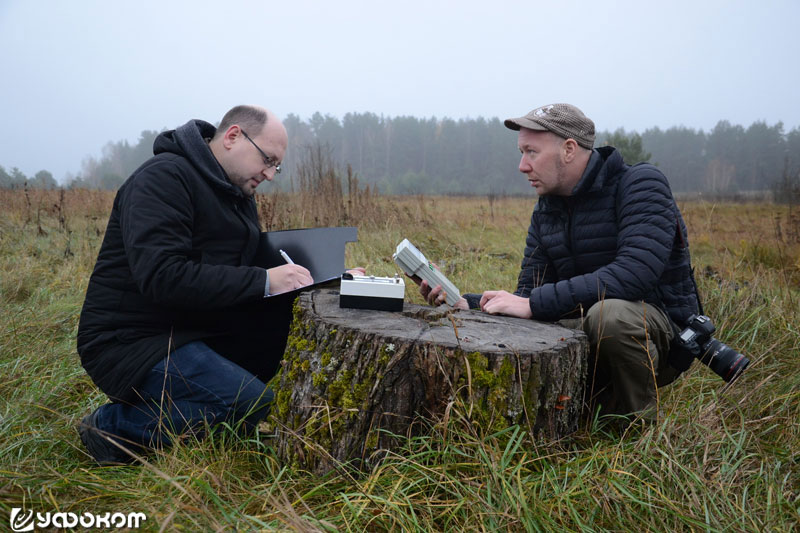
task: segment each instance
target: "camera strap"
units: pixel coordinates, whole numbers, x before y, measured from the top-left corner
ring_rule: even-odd
[[[694,274],[694,268],[690,263],[689,267],[690,269],[689,275],[693,285],[698,305],[699,315],[705,315],[699,291]],[[677,236],[683,248],[689,253],[688,249],[688,245],[681,229],[680,222],[681,218],[679,214],[676,218],[676,230]]]
[[[649,167],[656,171],[660,172],[654,165],[645,162],[642,162],[629,166],[620,179],[617,191],[615,206],[616,210],[616,220],[619,221],[620,217],[619,211],[622,197],[623,185],[634,169],[641,169],[644,167]],[[689,256],[688,242],[681,228],[682,215],[673,197],[673,204],[675,209],[676,221],[676,237],[681,246]],[[704,315],[703,306],[694,274],[694,268],[690,262],[689,267],[690,271],[689,276],[693,285],[698,305],[699,314]]]
[[[681,328],[674,322],[670,319],[674,334],[671,344],[668,359],[669,365],[681,372],[688,369],[698,354],[688,346],[680,342]],[[689,252],[687,240],[683,233],[681,226],[682,217],[676,203],[676,238],[689,257]],[[690,261],[689,266],[689,276],[693,286],[698,306],[699,314],[704,316],[703,306],[694,274],[694,269]]]

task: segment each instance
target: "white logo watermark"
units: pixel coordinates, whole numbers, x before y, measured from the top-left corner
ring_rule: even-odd
[[[21,508],[12,508],[10,518],[10,524],[12,531],[17,532],[35,531],[35,527],[44,528],[61,528],[68,529],[77,527],[90,528],[119,528],[138,529],[143,521],[147,518],[145,514],[140,512],[124,514],[119,512],[98,514],[86,512],[79,514],[68,512],[45,513],[35,512],[31,509],[26,511]]]

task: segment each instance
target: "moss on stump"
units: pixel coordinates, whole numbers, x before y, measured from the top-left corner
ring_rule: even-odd
[[[279,429],[277,451],[285,461],[321,474],[333,468],[337,462],[354,461],[365,467],[375,452],[396,446],[394,435],[409,435],[422,428],[421,419],[440,420],[448,404],[460,395],[469,406],[472,420],[492,432],[516,424],[543,438],[559,438],[577,429],[586,374],[588,343],[583,333],[547,323],[489,315],[479,312],[427,307],[405,303],[402,313],[339,308],[337,291],[317,290],[301,294],[295,305],[293,321],[278,384],[273,419]]]

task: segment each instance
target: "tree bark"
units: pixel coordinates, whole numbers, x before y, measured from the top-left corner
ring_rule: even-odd
[[[587,368],[588,342],[583,332],[531,320],[489,315],[478,311],[462,311],[443,306],[435,308],[405,303],[402,313],[339,308],[337,291],[317,290],[300,294],[296,303],[273,413],[279,428],[277,451],[284,460],[323,474],[337,463],[355,460],[367,466],[374,451],[396,447],[399,436],[412,435],[426,425],[419,422],[440,420],[449,404],[460,397],[473,423],[493,432],[517,423],[536,436],[557,439],[577,429]]]

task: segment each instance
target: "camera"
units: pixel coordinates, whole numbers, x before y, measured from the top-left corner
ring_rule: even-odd
[[[692,315],[688,321],[688,326],[679,334],[679,342],[685,349],[710,368],[718,375],[727,382],[733,381],[746,369],[750,362],[748,358],[720,341],[712,337],[715,327],[710,318],[703,315]]]

